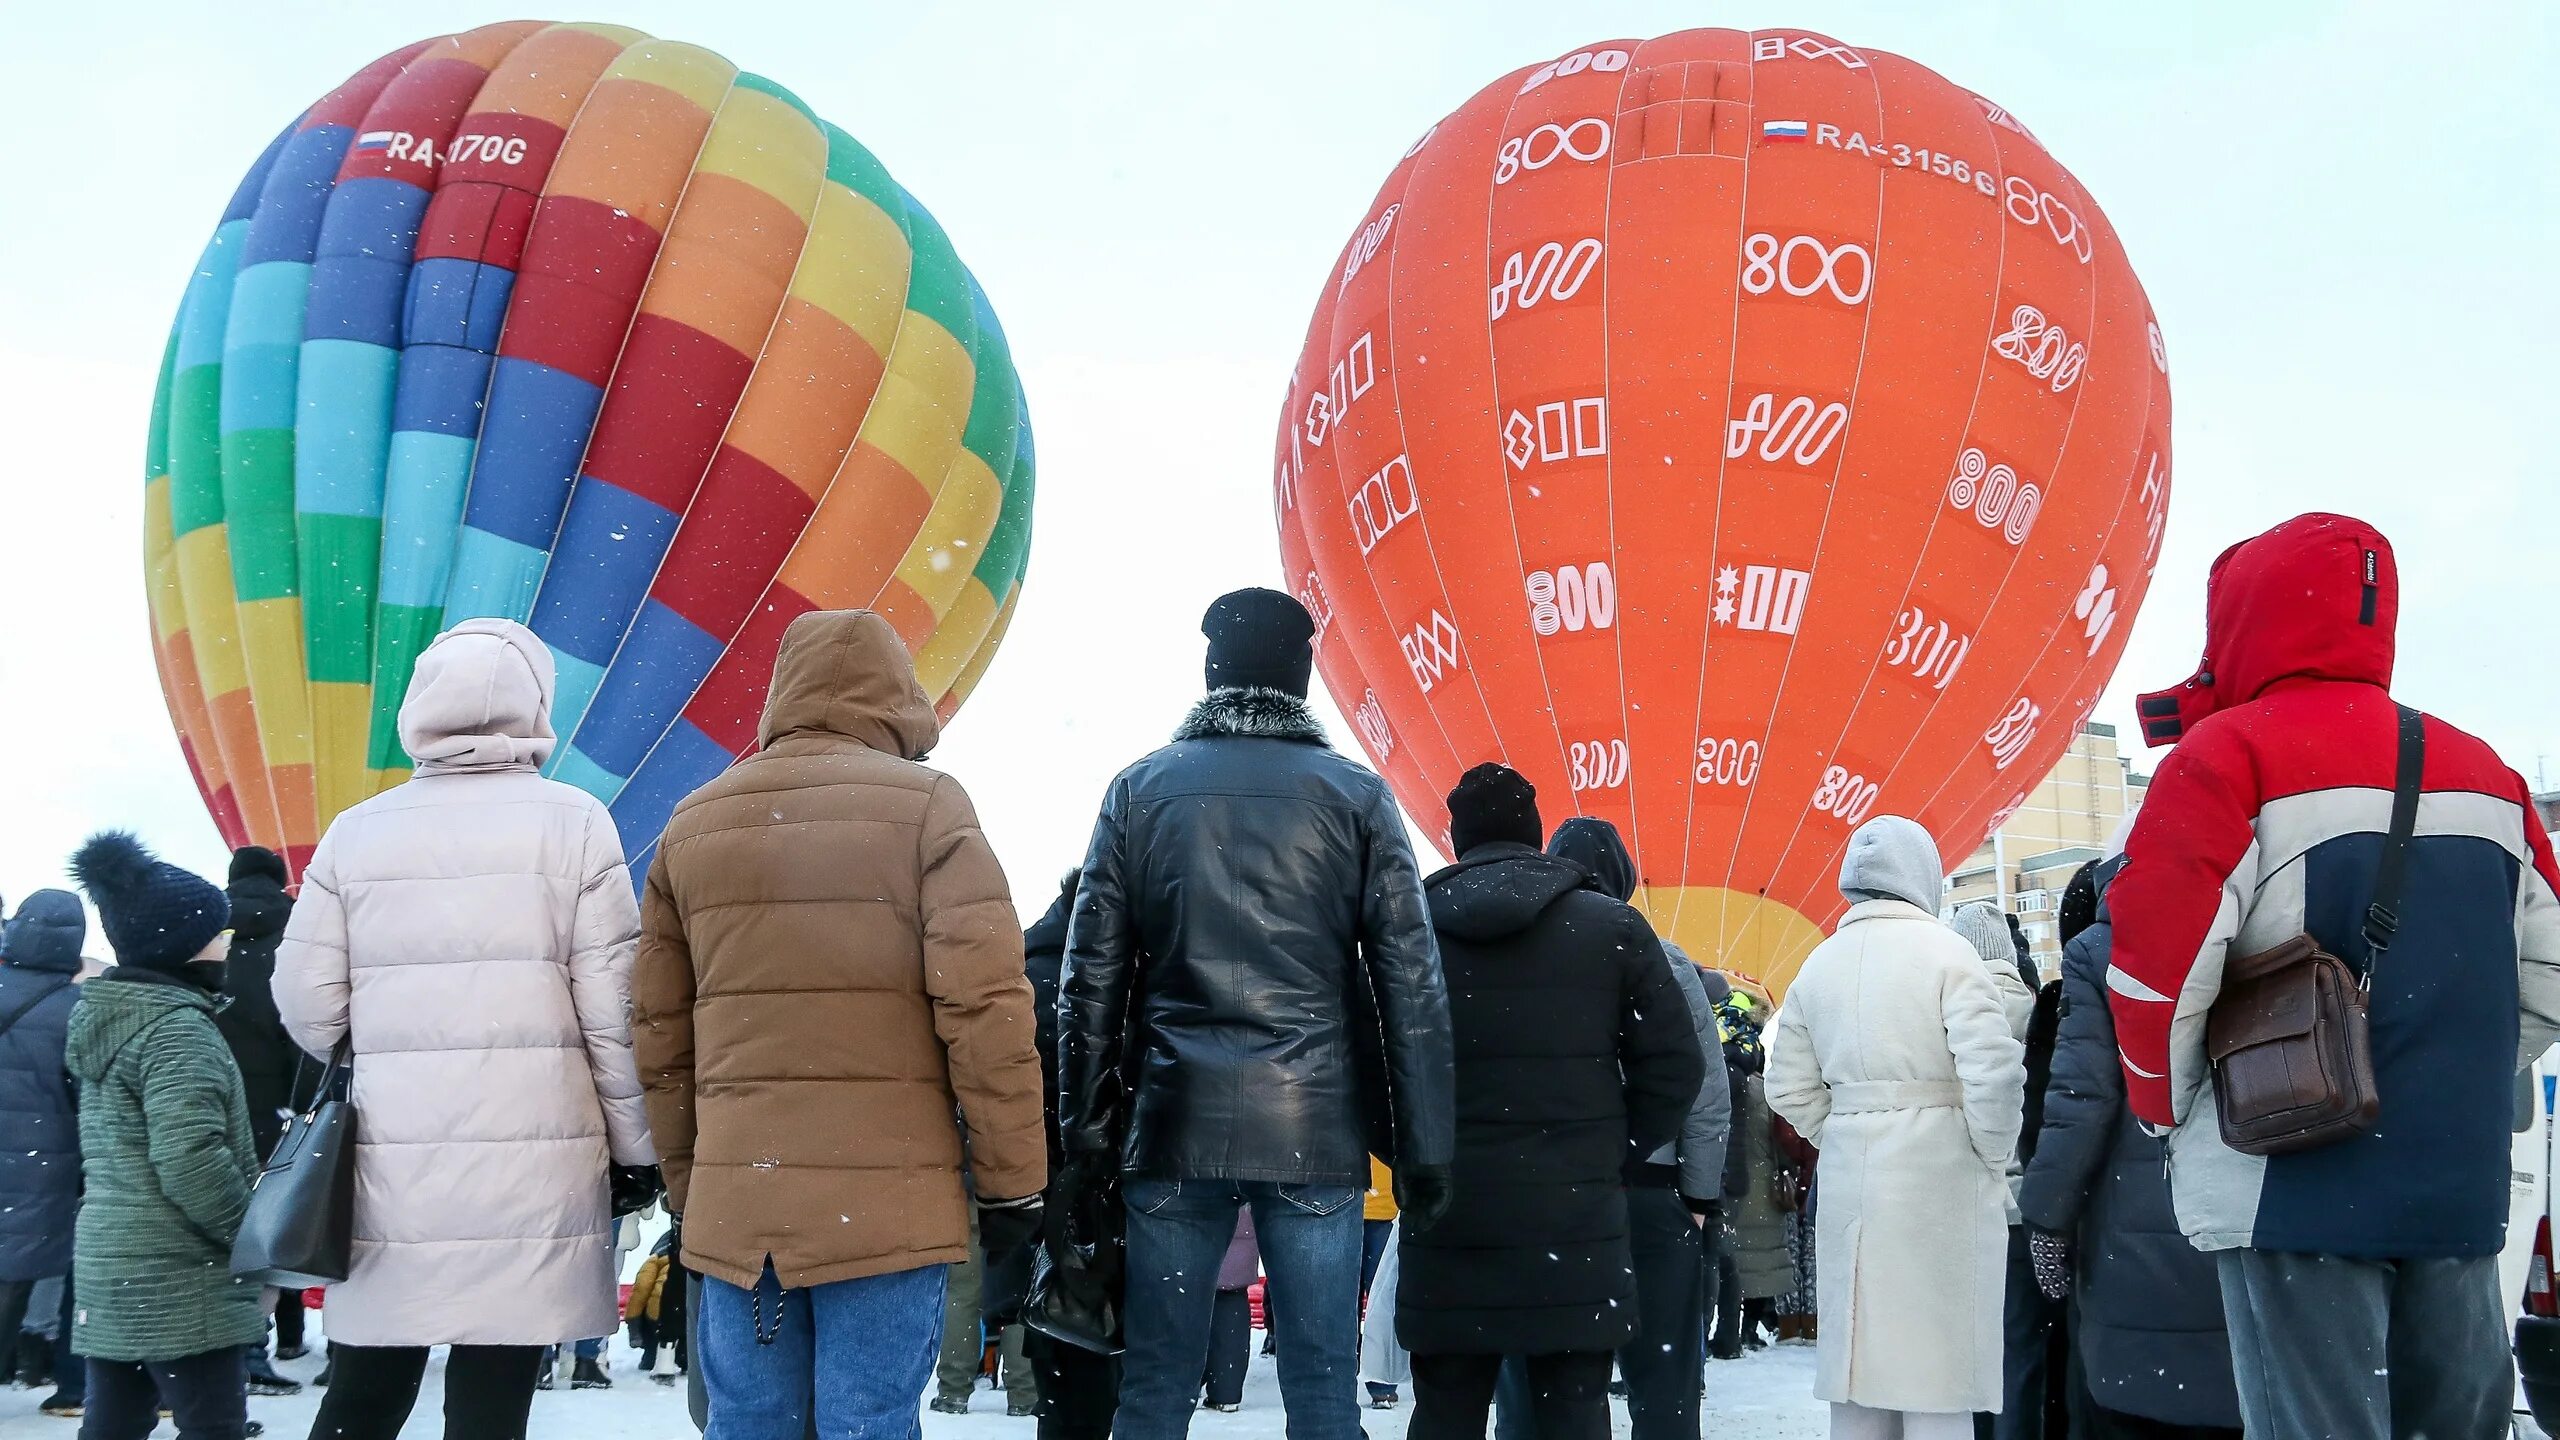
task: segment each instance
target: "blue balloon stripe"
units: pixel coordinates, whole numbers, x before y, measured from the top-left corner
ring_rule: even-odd
[[[398,359],[396,351],[358,341],[321,339],[304,341],[301,354],[299,420],[296,430],[295,473],[296,508],[300,511],[369,518],[381,516]]]
[[[386,487],[378,603],[387,606],[421,607],[441,604],[449,584],[454,530],[459,521],[475,447],[471,438],[420,431],[395,433],[391,439],[386,472],[399,479]]]

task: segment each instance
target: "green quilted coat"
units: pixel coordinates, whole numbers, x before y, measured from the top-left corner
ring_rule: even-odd
[[[125,970],[85,985],[70,1022],[67,1065],[81,1083],[80,1132],[86,1188],[75,1239],[75,1351],[86,1358],[160,1362],[258,1341],[264,1327],[259,1288],[232,1279],[228,1259],[257,1167],[240,1074],[214,1022],[214,998],[192,986],[146,972]]]

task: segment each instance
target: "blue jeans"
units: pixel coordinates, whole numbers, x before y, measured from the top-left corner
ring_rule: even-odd
[[[1218,1272],[1242,1205],[1252,1206],[1258,1245],[1276,1307],[1271,1307],[1289,1440],[1361,1440],[1357,1391],[1358,1311],[1362,1248],[1361,1186],[1132,1178],[1127,1178],[1126,1347],[1115,1440],[1181,1440],[1186,1434],[1208,1356]]]
[[[709,1413],[704,1440],[803,1440],[810,1431],[810,1409],[814,1402],[817,1432],[836,1440],[909,1440],[921,1434],[919,1407],[939,1349],[948,1266],[934,1265],[785,1292],[769,1265],[753,1291],[705,1275],[695,1352],[707,1388]]]

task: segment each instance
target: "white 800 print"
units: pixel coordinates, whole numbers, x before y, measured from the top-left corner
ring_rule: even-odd
[[[1695,778],[1697,784],[1723,786],[1749,786],[1755,783],[1760,768],[1762,748],[1759,740],[1742,740],[1726,737],[1703,737],[1697,742]]]
[[[1490,291],[1490,316],[1497,320],[1513,309],[1526,310],[1545,300],[1569,300],[1580,291],[1601,258],[1603,246],[1599,239],[1586,237],[1570,244],[1552,240],[1531,251],[1513,252],[1504,262],[1500,280]]]
[[[1852,826],[1862,823],[1878,798],[1880,785],[1837,764],[1827,768],[1812,798],[1813,808],[1819,813],[1830,814]]]
[[[1534,633],[1540,636],[1607,629],[1614,625],[1616,598],[1612,570],[1606,562],[1595,561],[1583,566],[1566,565],[1527,574],[1526,591]]]
[[[1933,622],[1920,606],[1914,605],[1902,611],[1895,633],[1889,640],[1882,660],[1886,667],[1907,672],[1924,683],[1933,682],[1933,689],[1945,690],[1969,649],[1969,637],[1955,630],[1943,617]]]
[[[1523,84],[1519,93],[1524,95],[1557,78],[1573,76],[1587,71],[1612,73],[1624,70],[1630,61],[1628,52],[1616,47],[1578,52],[1542,66],[1533,72]]]
[[[2038,307],[2021,303],[2012,310],[2011,328],[1994,338],[1994,353],[2021,364],[2034,379],[2047,381],[2051,390],[2058,394],[2071,388],[2085,368],[2088,356],[2086,344],[2072,340],[2060,325],[2051,323]]]
[[[2034,482],[2022,482],[2015,469],[2006,463],[1993,463],[1979,447],[1967,447],[1961,454],[1948,488],[1948,504],[1961,511],[1969,511],[1982,527],[1999,532],[2012,546],[2023,542],[2032,529],[2041,508],[2042,492]]]
[[[1799,234],[1782,240],[1764,231],[1746,237],[1739,283],[1747,293],[1758,296],[1776,289],[1799,299],[1825,293],[1840,304],[1854,306],[1863,303],[1871,292],[1874,278],[1874,262],[1866,247],[1850,240],[1832,246],[1815,237]]]
[[[1608,155],[1612,134],[1610,121],[1595,115],[1564,123],[1547,123],[1537,126],[1526,135],[1506,140],[1497,152],[1496,185],[1506,185],[1522,173],[1542,170],[1561,160],[1591,163]]]
[[[1625,784],[1630,769],[1630,750],[1624,739],[1573,742],[1567,747],[1572,789],[1576,791],[1613,788]]]
[[[2041,707],[2022,695],[1985,734],[1984,742],[1991,752],[1996,769],[2005,770],[2018,759],[2031,739],[2042,716]]]
[[[1793,396],[1781,408],[1774,393],[1762,393],[1750,400],[1741,417],[1728,422],[1726,458],[1740,460],[1753,450],[1756,438],[1759,460],[1808,466],[1818,463],[1849,425],[1849,409],[1845,402],[1820,403],[1810,396]]]

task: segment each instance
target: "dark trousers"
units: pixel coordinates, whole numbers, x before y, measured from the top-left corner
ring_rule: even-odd
[[[1026,1352],[1039,1380],[1037,1440],[1109,1440],[1118,1404],[1119,1362],[1116,1357],[1102,1355],[1033,1330],[1026,1337]]]
[[[1744,1319],[1745,1301],[1740,1284],[1736,1257],[1719,1242],[1716,1248],[1717,1283],[1714,1287],[1713,1320],[1711,1352],[1718,1359],[1739,1359],[1743,1352]]]
[[[246,1352],[237,1346],[173,1360],[147,1363],[87,1360],[86,1408],[79,1434],[82,1440],[143,1440],[158,1426],[162,1407],[166,1406],[175,1420],[179,1440],[242,1440],[246,1432]]]
[[[302,1289],[286,1288],[279,1292],[277,1304],[274,1314],[274,1344],[279,1349],[298,1349],[304,1346],[305,1309]]]
[[[1699,1440],[1706,1294],[1698,1228],[1677,1192],[1667,1187],[1634,1186],[1627,1193],[1638,1308],[1636,1339],[1618,1351],[1617,1361],[1627,1383],[1632,1440]]]
[[[63,1397],[76,1399],[84,1393],[85,1371],[81,1361],[72,1351],[73,1313],[73,1289],[69,1274],[64,1275],[55,1333],[51,1341],[51,1367],[54,1383]],[[0,1282],[0,1338],[14,1341],[23,1332],[34,1328],[27,1324],[29,1300],[38,1280]],[[16,1351],[8,1352],[13,1362]]]
[[[1504,1356],[1489,1354],[1415,1354],[1411,1357],[1416,1406],[1407,1434],[1409,1440],[1482,1440]],[[1607,1391],[1613,1356],[1607,1351],[1530,1355],[1524,1361],[1536,1431],[1541,1440],[1608,1440],[1610,1425]]]
[[[335,1440],[396,1440],[416,1402],[429,1353],[427,1347],[363,1347],[333,1344],[331,1380],[310,1435]],[[527,1433],[529,1411],[544,1357],[545,1346],[452,1346],[449,1352],[444,1384],[445,1440],[523,1440]]]
[[[1976,1415],[1977,1440],[2061,1440],[2074,1434],[2070,1415],[2068,1302],[2046,1299],[2036,1282],[2026,1226],[2009,1227],[2004,1295],[2003,1409],[1997,1416]]]
[[[2514,1375],[2504,1328],[2495,1256],[2384,1261],[2239,1249],[2216,1253],[2243,1425],[2253,1436],[2320,1436],[2327,1440],[2388,1440],[2396,1436],[2495,1437],[2508,1432]]]
[[[1217,1295],[1211,1323],[1211,1341],[1204,1385],[1205,1403],[1213,1405],[1241,1404],[1251,1355],[1252,1337],[1250,1296],[1243,1290],[1220,1290]]]
[[[75,1298],[74,1275],[66,1272],[61,1290],[57,1327],[53,1345],[54,1382],[61,1399],[74,1402],[82,1401],[86,1390],[86,1364],[73,1351]]]

